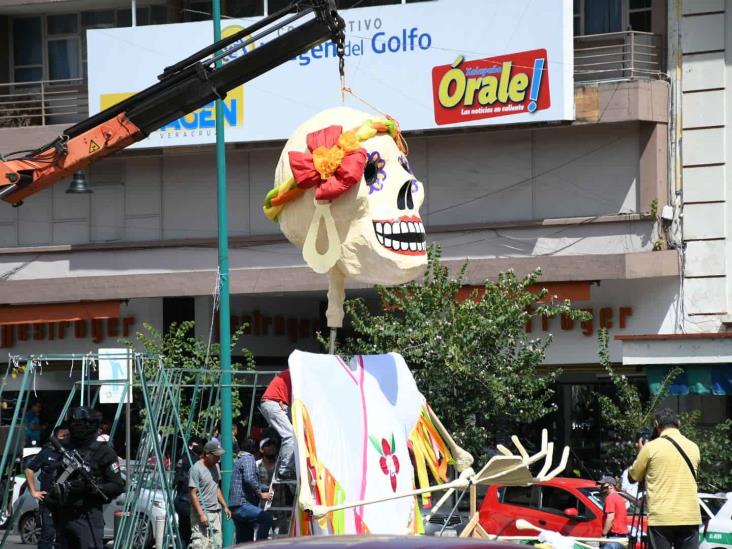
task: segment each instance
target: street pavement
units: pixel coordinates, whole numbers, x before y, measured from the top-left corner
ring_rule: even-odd
[[[9,535],[3,548],[4,549],[29,549],[34,546],[25,545],[21,543],[20,536],[16,534]],[[5,533],[4,530],[0,530],[0,543]]]

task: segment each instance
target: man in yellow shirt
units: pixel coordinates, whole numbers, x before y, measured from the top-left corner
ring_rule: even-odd
[[[682,435],[679,430],[680,423],[677,415],[671,409],[662,409],[655,416],[655,429],[658,437],[646,443],[643,439],[639,441],[640,451],[629,471],[629,477],[636,482],[645,481],[645,486],[648,509],[648,534],[652,549],[698,549],[699,526],[701,522],[697,492],[696,474],[700,460],[700,451],[696,444]]]

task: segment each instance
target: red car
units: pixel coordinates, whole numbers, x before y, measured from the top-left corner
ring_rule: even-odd
[[[579,537],[602,537],[602,510],[603,500],[596,482],[587,479],[561,478],[557,477],[547,482],[526,487],[502,486],[489,486],[479,511],[481,526],[489,533],[511,536],[516,535],[527,535],[526,531],[516,529],[515,521],[520,518],[528,521],[539,528],[556,531],[564,535]],[[633,498],[624,492],[619,492],[628,502],[628,515],[627,522],[629,531],[637,517],[638,509]],[[646,517],[643,516],[643,531],[646,531]]]

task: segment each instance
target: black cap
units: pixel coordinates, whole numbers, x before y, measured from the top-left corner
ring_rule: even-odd
[[[70,417],[70,423],[80,423],[78,422],[94,423],[99,424],[99,415],[93,408],[85,406],[75,407],[71,412]]]

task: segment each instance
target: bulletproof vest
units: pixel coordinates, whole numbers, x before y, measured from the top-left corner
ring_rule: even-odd
[[[88,494],[71,494],[67,493],[65,487],[56,482],[46,498],[48,504],[51,508],[56,507],[64,507],[76,509],[87,507],[91,504],[95,504],[97,498]],[[103,480],[102,467],[98,460],[98,451],[104,444],[94,441],[81,448],[76,449],[86,464],[90,467],[92,476],[97,484]],[[66,480],[71,481],[78,479],[80,475],[77,471]],[[62,465],[57,471],[57,477],[63,472],[64,468]]]

